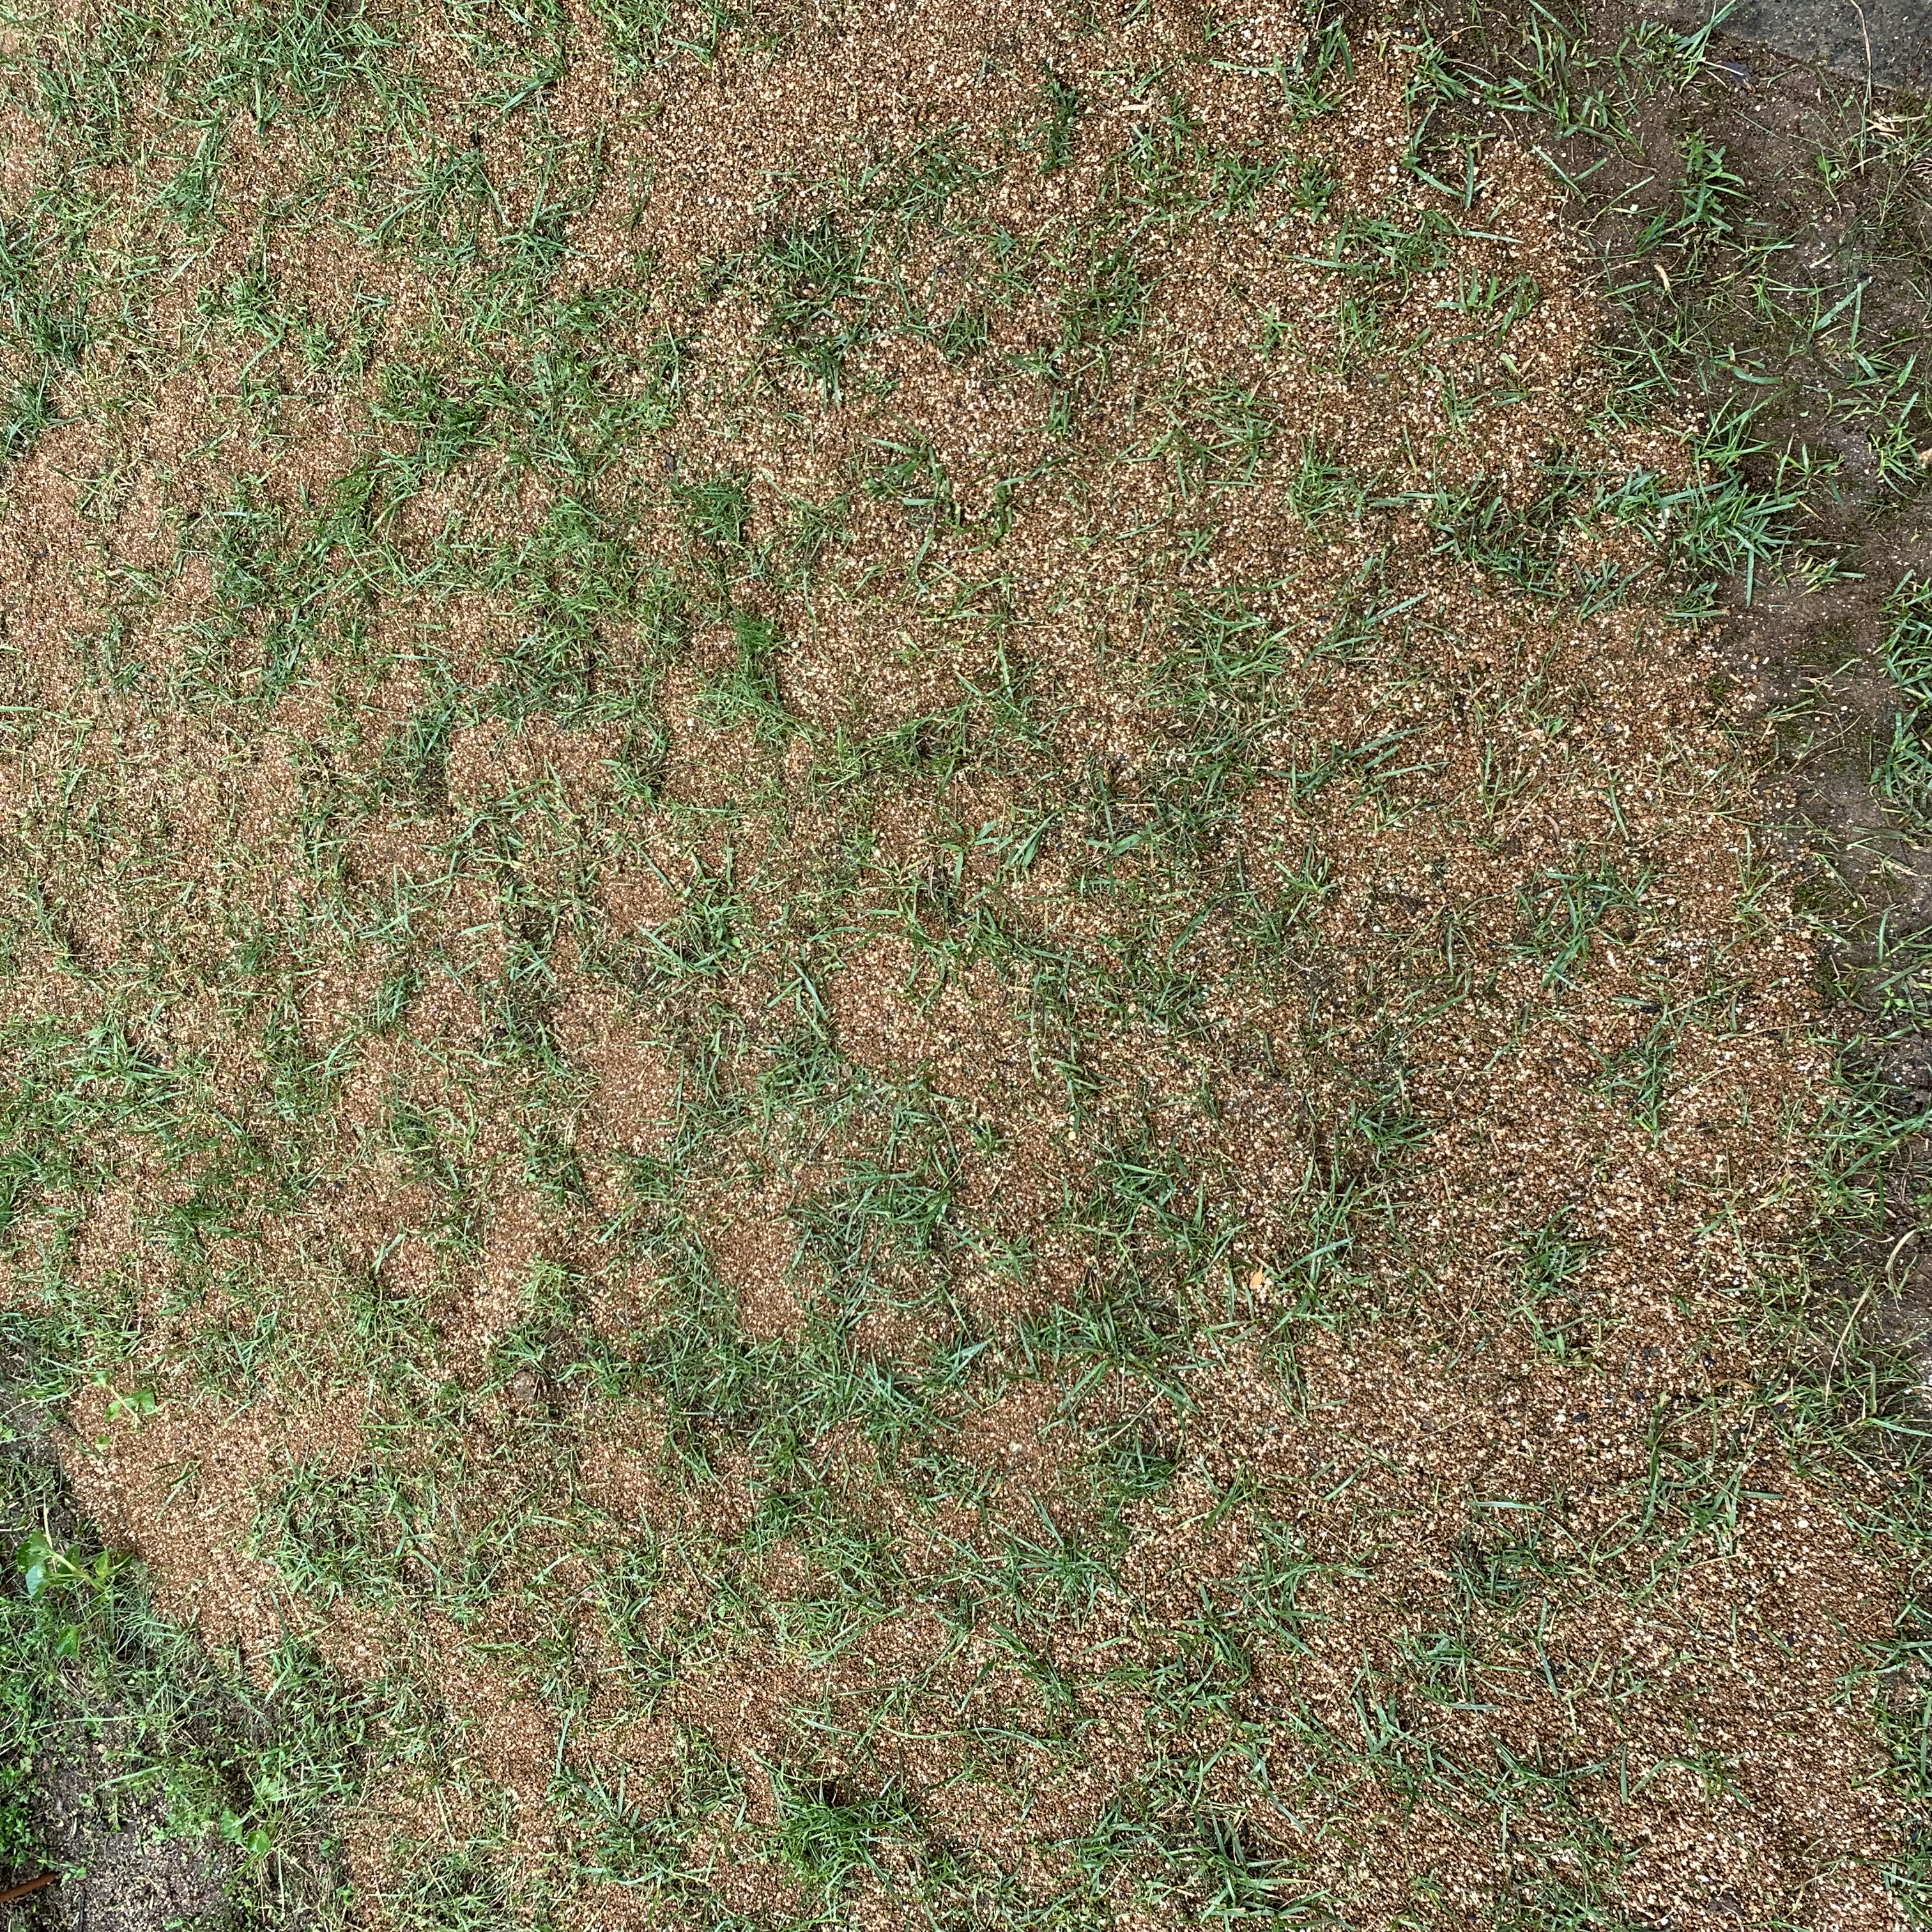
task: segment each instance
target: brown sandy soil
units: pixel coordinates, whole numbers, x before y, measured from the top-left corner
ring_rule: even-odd
[[[1914,1586],[1914,1496],[1900,1466],[1842,1448],[1815,1395],[1844,1354],[1793,1330],[1849,1110],[1815,929],[1766,812],[1789,811],[1772,728],[1711,625],[1686,622],[1674,530],[1716,500],[1696,402],[1632,418],[1594,265],[1528,132],[1444,92],[1414,35],[1199,7],[924,1],[748,17],[600,4],[526,19],[460,6],[135,18],[71,8],[14,29],[0,151],[14,375],[46,398],[0,472],[8,1333],[51,1412],[66,1476],[105,1540],[148,1567],[157,1604],[266,1696],[305,1657],[355,1714],[340,1910],[357,1925],[1894,1927],[1912,1910],[1912,1817],[1872,1676]]]

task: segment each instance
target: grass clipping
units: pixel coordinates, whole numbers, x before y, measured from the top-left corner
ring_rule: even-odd
[[[1890,1927],[1905,1814],[1869,1700],[1845,1688],[1900,1612],[1884,1479],[1818,1446],[1765,1312],[1798,1280],[1834,1090],[1790,889],[1753,848],[1758,728],[1728,709],[1703,634],[1671,618],[1666,538],[1725,515],[1673,428],[1623,424],[1592,348],[1604,326],[1545,170],[1493,117],[1422,101],[1414,52],[1292,17],[959,2],[741,20],[656,10],[88,13],[13,35],[0,131],[8,460],[1,538],[8,1334],[81,1497],[182,1618],[262,1686],[326,1666],[363,1742],[343,1844],[352,1920],[373,1926],[1453,1924]],[[1696,58],[1652,29],[1633,58]]]

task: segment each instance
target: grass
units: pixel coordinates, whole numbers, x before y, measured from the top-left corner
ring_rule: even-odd
[[[22,159],[0,204],[0,482],[50,535],[0,643],[11,789],[0,1213],[8,1239],[5,1859],[100,1862],[118,1820],[183,1844],[242,1920],[478,1928],[638,1912],[691,1925],[1438,1924],[1471,1907],[1496,1927],[1646,1924],[1687,1876],[1652,1846],[1676,1806],[1726,1846],[1731,1912],[1814,1924],[1862,1886],[1925,1915],[1924,1634],[1904,1606],[1926,1553],[1910,1324],[1925,1098],[1901,1073],[1926,1026],[1915,849],[1927,828],[1928,599],[1896,550],[1923,526],[1916,109],[1847,98],[1817,116],[1801,196],[1735,124],[1712,30],[1603,34],[1548,13],[1384,34],[1327,26],[1264,58],[1232,19],[1180,69],[1090,22],[982,112],[841,164],[777,170],[681,266],[641,156],[682,90],[742,88],[815,43],[802,18],[605,4],[388,15],[297,7],[23,20],[4,69]],[[1758,746],[1679,665],[1720,612],[1778,664],[1774,722],[1816,863],[1796,918],[1784,864],[1754,874]],[[1504,237],[1514,139],[1598,252],[1609,322],[1572,379],[1538,359],[1563,277]],[[1745,1586],[1700,1609],[1693,1586],[1760,1559],[1808,1508],[1866,1596],[1791,1611],[1835,1660],[1822,1681]],[[167,1533],[216,1483],[212,1419],[242,1408],[268,1432],[212,1579]],[[1840,1812],[1880,1818],[1839,1870],[1765,1792],[1762,1766],[1804,1748]],[[1811,1732],[1729,1730],[1740,1646],[1787,1644],[1770,1678]],[[1580,1148],[1556,1181],[1481,1167],[1477,1130]],[[241,1591],[240,1650],[199,1642],[185,1606],[212,1582]],[[1816,937],[1840,1016],[1763,991]],[[104,1554],[47,1447],[135,1525]],[[1769,625],[1827,608],[1850,628],[1817,666]],[[570,98],[598,61],[625,79],[592,134]],[[1357,139],[1366,100],[1401,131],[1372,179]],[[1268,111],[1245,124],[1203,90],[1245,72]],[[1661,1232],[1648,1250],[1616,1210],[1626,1182]]]

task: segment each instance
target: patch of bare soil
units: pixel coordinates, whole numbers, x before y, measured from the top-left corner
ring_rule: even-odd
[[[101,1786],[110,1774],[104,1762],[99,1766],[57,1764],[43,1782],[47,1796],[41,1823],[42,1854],[52,1867],[71,1867],[80,1874],[8,1906],[13,1923],[26,1932],[148,1932],[158,1928],[215,1926],[226,1922],[228,1911],[221,1862],[200,1843],[166,1835],[166,1810],[159,1806],[114,1806],[110,1824],[104,1825]]]

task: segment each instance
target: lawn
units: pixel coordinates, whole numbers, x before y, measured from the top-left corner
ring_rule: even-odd
[[[1703,23],[1508,9],[1466,19],[1048,0],[675,1],[64,0],[0,16],[0,1876],[58,1874],[9,1923],[392,1928],[1427,1928],[1615,1932],[1932,1924],[1924,1217],[1932,1108],[1932,409],[1922,398],[1932,250],[1932,124],[1915,99],[1780,62]]]

